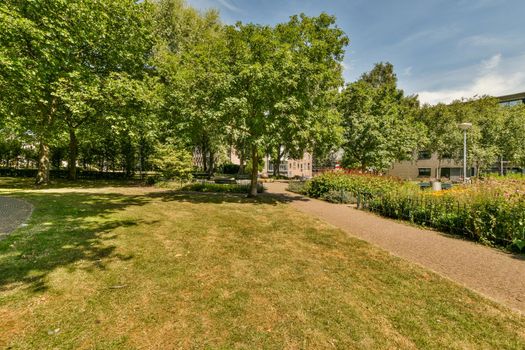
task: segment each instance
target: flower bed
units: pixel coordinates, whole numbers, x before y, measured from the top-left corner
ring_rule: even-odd
[[[345,191],[354,194],[367,192],[371,194],[377,194],[389,192],[407,185],[396,178],[364,174],[336,172],[329,172],[316,177],[311,180],[306,182],[303,188],[302,193],[314,198],[321,198],[331,193]]]
[[[525,250],[525,181],[514,179],[490,179],[465,186],[461,185],[454,187],[450,190],[433,192],[429,190],[421,190],[414,184],[387,177],[368,175],[337,173],[326,173],[307,182],[300,188],[300,192],[311,197],[319,198],[338,203],[357,203],[359,208],[366,209],[388,217],[406,220],[452,234],[459,235],[488,244],[502,246],[521,251]]]

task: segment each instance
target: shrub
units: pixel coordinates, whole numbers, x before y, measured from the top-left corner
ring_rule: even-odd
[[[356,200],[360,207],[387,217],[406,220],[456,235],[461,235],[487,244],[504,246],[520,251],[525,249],[525,181],[518,179],[491,179],[477,182],[467,186],[455,186],[450,190],[433,192],[420,190],[417,185],[407,182],[402,182],[392,178],[368,175],[337,173],[326,173],[307,182],[302,189],[302,193],[336,203],[352,203]]]
[[[148,176],[145,180],[145,185],[149,186],[153,186],[157,182],[157,178],[154,176]]]
[[[324,194],[321,198],[327,201],[332,203],[345,204],[355,204],[357,201],[355,196],[349,192],[348,192],[344,190],[330,190],[330,191]]]
[[[355,194],[359,192],[380,193],[384,193],[390,191],[403,185],[399,180],[393,178],[381,176],[356,174],[348,174],[340,172],[329,172],[313,178],[306,183],[304,193],[313,198],[319,198],[331,191],[339,191],[343,190]]]
[[[175,145],[165,144],[167,145],[158,145],[153,163],[160,172],[165,180],[180,179],[190,179],[191,177],[193,162],[192,154],[189,152]]]
[[[474,189],[469,191],[450,191],[413,193],[400,191],[395,191],[370,198],[363,207],[387,217],[406,220],[437,229],[441,231],[464,236],[487,244],[504,246],[519,250],[525,249],[525,196],[518,193],[514,197],[489,191],[485,192]]]
[[[288,191],[300,194],[305,194],[305,189],[306,183],[303,181],[290,181],[288,184],[287,189]]]
[[[204,182],[202,183],[197,182],[184,186],[181,190],[185,191],[206,192],[229,193],[249,193],[250,187],[249,183],[245,185],[237,184],[220,184]],[[262,184],[258,183],[257,189],[259,194],[265,190]]]
[[[240,169],[240,165],[236,164],[228,163],[224,164],[223,164],[221,168],[221,171],[223,174],[234,175],[238,174]]]
[[[123,180],[127,178],[127,176],[125,172],[112,171],[108,172],[85,170],[79,169],[77,171],[77,179],[86,180]],[[35,177],[37,173],[37,169],[28,169],[6,168],[0,168],[0,177]],[[68,170],[58,169],[51,169],[50,172],[50,177],[53,179],[66,179],[69,173]]]

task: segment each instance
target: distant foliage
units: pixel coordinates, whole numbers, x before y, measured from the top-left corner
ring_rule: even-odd
[[[180,179],[190,179],[193,168],[193,159],[191,153],[174,145],[159,145],[153,163],[160,172],[165,180]]]
[[[339,191],[343,190],[351,193],[366,192],[377,194],[378,193],[384,193],[403,186],[402,182],[394,178],[382,176],[337,172],[328,172],[314,178],[306,183],[304,189],[304,193],[309,196],[314,198],[318,198],[322,197],[331,191]]]
[[[382,172],[388,169],[394,161],[410,159],[413,152],[419,145],[425,141],[425,126],[416,119],[419,112],[419,104],[417,96],[405,96],[403,90],[397,88],[397,80],[392,63],[378,63],[370,72],[363,74],[358,81],[348,84],[339,97],[339,109],[343,115],[344,141],[343,147],[344,151],[343,165],[348,168]]]
[[[221,184],[209,183],[203,182],[205,183],[193,183],[185,186],[181,189],[186,191],[205,192],[228,193],[249,193],[250,189],[250,185],[234,184]],[[257,183],[257,189],[258,193],[262,193],[264,190],[263,184]]]
[[[263,170],[265,163],[261,152],[257,160],[257,168],[258,172],[261,172]],[[252,160],[248,160],[245,167],[245,172],[249,174],[252,172]]]
[[[223,174],[227,174],[232,175],[238,174],[240,169],[240,165],[236,164],[228,163],[224,164],[223,164],[221,168]]]

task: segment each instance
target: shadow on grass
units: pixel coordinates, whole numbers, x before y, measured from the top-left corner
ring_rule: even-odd
[[[166,202],[173,201],[185,202],[197,204],[201,203],[206,204],[236,203],[241,204],[266,205],[276,205],[282,203],[287,203],[295,201],[307,201],[310,199],[300,196],[263,193],[254,198],[248,198],[246,194],[236,193],[197,192],[183,191],[163,191],[161,192],[153,192],[146,195],[147,197],[159,199]]]
[[[50,272],[62,267],[71,268],[104,269],[106,263],[114,259],[126,260],[134,258],[130,256],[121,256],[115,253],[116,246],[108,242],[115,238],[114,229],[124,227],[128,228],[156,223],[142,220],[123,220],[115,218],[115,214],[133,206],[143,206],[153,201],[209,204],[234,203],[252,205],[275,205],[305,198],[299,196],[264,194],[254,198],[249,198],[244,194],[218,193],[196,193],[172,191],[162,191],[136,195],[126,195],[115,193],[103,193],[63,192],[59,193],[31,191],[16,193],[16,197],[20,197],[32,203],[35,209],[27,227],[15,231],[0,243],[0,291],[16,288],[21,286],[35,292],[47,290],[46,278]]]
[[[52,179],[49,185],[36,187],[34,183],[34,178],[24,178],[0,177],[0,189],[50,189],[73,188],[83,188],[88,189],[110,187],[138,187],[142,185],[141,181],[137,180],[78,180],[72,181],[64,179]]]
[[[140,220],[119,220],[112,215],[131,206],[142,206],[151,200],[142,196],[126,196],[115,194],[55,193],[27,193],[20,196],[34,204],[35,209],[27,227],[14,232],[0,243],[0,291],[22,286],[34,292],[47,290],[46,276],[54,270],[61,267],[76,268],[94,268],[103,269],[108,261],[112,259],[128,260],[132,256],[122,256],[115,253],[115,246],[106,241],[115,238],[113,230],[120,227],[132,227],[151,223]]]

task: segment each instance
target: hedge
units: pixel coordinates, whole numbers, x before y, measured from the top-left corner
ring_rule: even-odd
[[[106,172],[92,171],[82,170],[78,169],[77,172],[77,178],[79,179],[102,180],[127,179],[126,172]],[[0,177],[28,177],[26,178],[36,177],[37,173],[37,169],[26,169],[4,168],[0,168]],[[50,177],[56,179],[66,179],[68,176],[68,170],[50,170]]]

